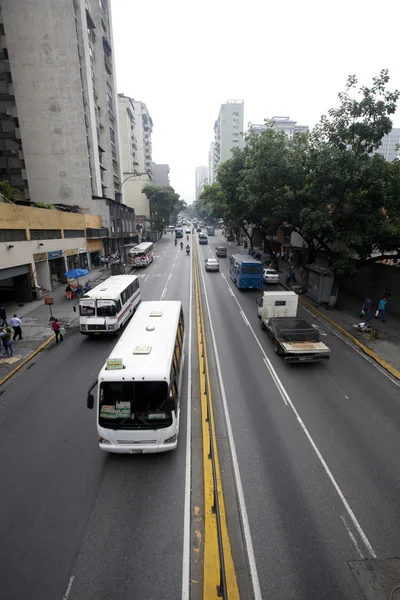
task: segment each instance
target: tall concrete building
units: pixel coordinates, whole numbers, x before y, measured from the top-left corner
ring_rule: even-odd
[[[380,148],[376,152],[380,154],[388,161],[394,161],[400,157],[399,151],[397,147],[400,145],[400,128],[393,128],[389,134],[383,136]]]
[[[124,203],[135,211],[136,228],[138,233],[145,236],[150,229],[150,207],[148,199],[142,191],[143,187],[153,183],[151,175],[146,169],[146,147],[145,130],[147,118],[142,116],[147,114],[147,109],[142,110],[143,103],[137,102],[123,94],[118,94],[118,105],[120,140],[121,161],[123,169],[123,177],[121,190]],[[140,115],[136,114],[138,109]]]
[[[293,139],[294,135],[298,133],[306,133],[309,131],[309,127],[305,125],[297,125],[297,121],[290,119],[290,117],[283,117],[275,116],[270,119],[270,124],[252,124],[250,127],[248,132],[255,133],[259,134],[265,131],[270,127],[271,127],[278,131],[282,131],[286,134],[289,139]]]
[[[169,176],[170,168],[168,164],[164,164],[152,163],[153,183],[158,186],[170,186],[170,181]]]
[[[244,100],[228,100],[226,103],[221,105],[219,114],[214,126],[214,136],[213,165],[214,177],[216,176],[220,163],[224,162],[232,157],[232,148],[244,148]]]
[[[216,178],[215,167],[214,169],[215,153],[215,142],[211,142],[208,157],[208,182],[210,185],[215,182]]]
[[[208,175],[209,175],[207,166],[200,166],[196,167],[195,176],[195,198],[197,202],[205,185],[208,184]]]
[[[137,169],[138,173],[147,173],[152,180],[152,145],[151,136],[153,128],[153,123],[145,103],[140,101],[133,101],[135,112],[135,126],[134,133],[138,148],[137,149],[138,167]]]
[[[0,57],[0,151],[0,179],[8,181],[21,192],[22,198],[36,202],[78,205],[89,213],[93,213],[92,196],[114,199],[119,192],[121,177],[118,145],[118,125],[116,111],[116,91],[111,16],[109,0],[76,0],[69,2],[62,0],[2,0],[0,19],[2,33]]]

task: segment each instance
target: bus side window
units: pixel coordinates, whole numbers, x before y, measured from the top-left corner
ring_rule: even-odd
[[[135,280],[132,285],[133,285],[134,292],[136,292],[137,291],[139,287],[139,283],[138,280]]]
[[[128,288],[128,297],[131,298],[134,292],[133,290],[133,286],[131,283]]]
[[[118,314],[121,310],[121,302],[119,298],[116,302],[116,311]]]

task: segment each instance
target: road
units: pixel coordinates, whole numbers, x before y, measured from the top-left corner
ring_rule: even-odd
[[[1,399],[0,467],[2,478],[2,509],[0,517],[1,550],[0,597],[4,600],[61,600],[69,585],[69,599],[128,598],[127,590],[135,589],[135,598],[159,598],[161,580],[164,599],[180,597],[181,589],[186,441],[186,389],[184,380],[181,420],[181,441],[174,453],[134,457],[104,455],[98,448],[94,412],[86,410],[86,392],[115,344],[115,339],[88,340],[77,332],[36,359],[29,368],[5,386]],[[145,271],[139,271],[143,300],[180,299],[186,313],[189,309],[190,258],[173,245],[172,237],[167,237],[156,249],[156,260]]]
[[[286,365],[274,352],[271,341],[259,327],[255,302],[261,292],[237,291],[229,277],[229,260],[220,258],[221,273],[204,273],[204,261],[223,240],[217,235],[198,249],[209,349],[215,340],[216,356],[212,357],[215,412],[223,438],[228,436],[240,489],[238,505],[257,599],[363,599],[347,561],[399,556],[400,524],[400,471],[398,449],[400,436],[399,387],[348,343],[300,307],[301,315],[320,329],[333,354],[327,364]],[[179,447],[173,453],[138,456],[108,455],[99,451],[93,411],[86,410],[86,393],[115,343],[115,339],[88,340],[75,331],[61,344],[42,353],[0,390],[0,459],[2,500],[0,516],[0,596],[2,600],[72,600],[181,599],[184,550],[187,439],[186,434],[188,364],[186,360]],[[139,273],[143,300],[181,299],[188,325],[191,260],[167,236],[157,248],[155,263]],[[196,436],[192,459],[198,462],[201,449]],[[230,520],[231,540],[239,539]]]
[[[261,295],[259,291],[238,291],[229,277],[229,261],[220,258],[221,273],[203,273],[206,291],[219,359],[247,509],[262,597],[267,599],[324,598],[364,598],[347,565],[348,560],[395,557],[399,554],[400,526],[400,467],[398,459],[399,437],[399,387],[346,342],[300,307],[300,315],[319,328],[332,352],[331,361],[323,364],[287,365],[274,352],[271,341],[258,325],[256,300]],[[209,240],[210,246],[199,246],[200,262],[214,253],[215,246],[223,240],[218,236]]]

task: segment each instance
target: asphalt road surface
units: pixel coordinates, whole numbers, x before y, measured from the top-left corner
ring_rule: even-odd
[[[331,360],[323,364],[286,365],[274,352],[271,341],[258,325],[256,302],[261,292],[238,291],[229,277],[229,259],[220,259],[221,273],[204,273],[204,261],[218,244],[228,245],[230,253],[238,251],[216,235],[207,246],[199,246],[199,263],[216,343],[220,371],[238,464],[261,597],[270,600],[325,600],[360,599],[364,598],[348,566],[347,561],[398,556],[400,540],[399,386],[323,323],[300,307],[300,315],[320,329],[323,341],[332,349]],[[86,409],[86,393],[115,343],[115,339],[88,340],[76,331],[61,344],[42,353],[0,390],[0,471],[1,475],[0,548],[0,600],[73,600],[160,600],[181,598],[184,527],[186,436],[186,362],[181,419],[180,441],[176,452],[139,456],[107,455],[98,449],[94,412]],[[191,258],[174,246],[172,237],[167,236],[156,250],[155,262],[139,274],[143,300],[181,299],[188,324]],[[225,409],[221,404],[216,412],[221,416]]]

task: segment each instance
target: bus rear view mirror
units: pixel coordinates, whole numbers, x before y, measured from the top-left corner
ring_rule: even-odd
[[[94,405],[94,398],[93,394],[89,393],[87,397],[87,408],[92,409],[93,409]]]
[[[73,311],[76,312],[76,307],[74,304],[73,309]]]
[[[173,412],[171,411],[176,411],[176,405],[175,398],[172,396],[171,395],[168,399],[167,405],[168,411]]]

